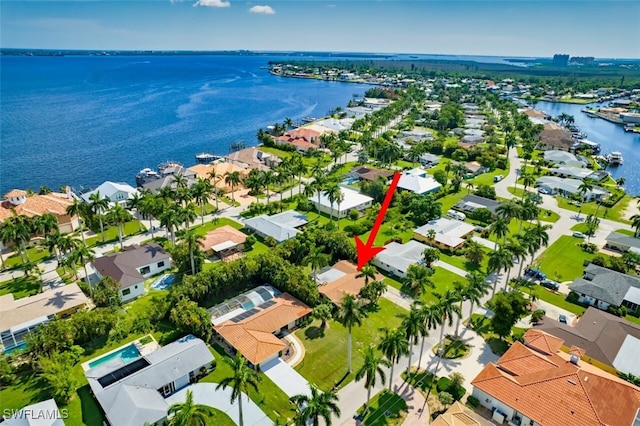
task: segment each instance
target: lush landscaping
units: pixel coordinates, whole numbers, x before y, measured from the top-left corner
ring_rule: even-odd
[[[332,320],[326,329],[321,329],[319,320],[312,322],[309,326],[299,329],[295,333],[305,346],[305,356],[302,362],[295,368],[299,373],[322,390],[327,391],[337,385],[340,389],[354,379],[355,374],[353,373],[345,377],[347,370],[347,330],[337,322]],[[362,326],[353,328],[352,366],[354,373],[363,365],[363,355],[360,349],[378,342],[381,336],[380,327],[397,327],[401,321],[400,316],[407,312],[386,299],[379,299],[379,308],[376,312],[372,312],[362,321]]]
[[[505,340],[500,339],[497,334],[493,332],[489,318],[479,314],[472,314],[469,324],[474,331],[482,337],[496,355],[502,355],[518,337],[524,333],[525,329],[517,327],[512,327],[512,335]]]
[[[401,425],[407,413],[408,407],[406,401],[401,397],[395,393],[387,391],[389,389],[384,389],[373,397],[371,399],[369,408],[361,422],[367,426],[394,426]],[[358,415],[361,416],[364,414],[365,407],[363,406],[358,411]]]
[[[131,221],[125,222],[123,228],[124,232],[124,236],[128,236],[138,234],[140,230],[139,220],[133,220]],[[105,224],[105,228],[104,235],[105,243],[110,243],[118,241],[118,234],[117,227],[113,226],[108,228]],[[86,245],[91,246],[102,245],[102,232],[97,232],[95,236],[86,238]],[[142,227],[142,232],[145,232],[146,229],[143,222]]]
[[[0,296],[11,293],[13,294],[14,299],[17,299],[30,296],[39,293],[41,289],[41,284],[39,279],[35,277],[28,277],[22,276],[20,277],[14,278],[0,283]]]
[[[447,291],[448,289],[453,290],[453,283],[456,281],[466,283],[466,279],[463,277],[441,267],[435,267],[434,269],[435,273],[431,278],[436,287],[432,289],[430,288],[421,294],[419,300],[425,303],[436,303],[438,300],[434,293],[438,293],[441,294]]]
[[[464,358],[468,356],[470,352],[470,347],[462,341],[457,339],[452,338],[452,336],[447,336],[443,339],[442,352],[441,357],[447,359],[457,359]],[[439,343],[432,348],[432,353],[437,354],[440,347]]]

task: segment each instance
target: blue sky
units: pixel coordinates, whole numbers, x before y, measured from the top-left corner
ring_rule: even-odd
[[[13,1],[1,0],[0,5],[0,43],[1,47],[89,49],[218,50],[280,50],[429,53],[485,55],[549,56],[560,52],[578,56],[640,58],[640,1],[521,1],[469,1],[319,0],[276,1],[260,0],[253,2],[231,0],[139,1]]]

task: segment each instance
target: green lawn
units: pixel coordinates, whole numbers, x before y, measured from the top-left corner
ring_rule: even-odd
[[[491,250],[483,246],[483,250],[485,254],[484,258],[480,266],[473,265],[467,261],[465,257],[462,253],[454,255],[450,255],[442,252],[440,254],[440,260],[465,271],[486,270],[490,252],[491,254]]]
[[[27,256],[29,260],[33,262],[38,263],[48,258],[52,257],[48,250],[43,246],[37,245],[26,250]],[[5,266],[9,269],[17,266],[23,263],[21,259],[20,255],[16,250],[12,255],[5,259]]]
[[[630,229],[617,229],[615,232],[632,237],[636,236],[635,235],[634,231]]]
[[[509,173],[509,168],[506,169],[495,169],[494,171],[483,173],[477,176],[472,179],[465,181],[465,186],[467,182],[468,183],[472,183],[474,186],[485,185],[493,186],[494,182],[494,177],[500,175],[506,177]]]
[[[453,283],[456,281],[467,283],[466,279],[446,269],[439,267],[434,267],[435,272],[431,279],[435,283],[435,288],[427,290],[420,295],[419,300],[425,303],[434,303],[438,300],[434,293],[445,293],[449,289],[453,290]]]
[[[455,205],[460,201],[461,201],[463,197],[467,195],[467,191],[462,190],[456,193],[450,194],[443,197],[438,200],[441,204],[441,210],[444,214]]]
[[[595,254],[584,252],[577,244],[581,243],[583,240],[570,236],[561,236],[558,240],[546,249],[536,260],[540,265],[542,271],[550,278],[560,282],[572,280],[582,275],[584,268],[584,261],[593,259]]]
[[[584,223],[579,223],[571,227],[571,231],[581,232],[583,233],[587,231],[588,227],[588,225],[587,224],[583,222]]]
[[[124,236],[133,235],[139,233],[139,220],[132,220],[124,224]],[[105,224],[105,231],[104,233],[105,243],[118,241],[118,234],[117,227],[113,226],[108,228]],[[98,231],[95,236],[86,239],[86,244],[90,246],[102,245],[102,233]],[[144,233],[145,228],[143,224],[142,229]]]
[[[536,285],[535,287],[537,295],[539,299],[558,307],[564,309],[573,313],[577,315],[582,315],[586,309],[584,307],[568,302],[565,295],[560,293],[556,293],[542,286]]]
[[[465,344],[463,341],[454,339],[450,336],[446,336],[443,340],[443,347],[444,351],[442,357],[446,359],[457,359],[462,358],[468,356],[470,349],[469,345]],[[436,354],[440,344],[438,343],[432,348],[432,352]]]
[[[219,426],[236,426],[236,423],[225,413],[223,411],[212,408],[210,409],[214,412],[212,416],[207,416],[206,424],[209,424]]]
[[[623,199],[618,202],[613,208],[607,208],[601,205],[598,210],[598,206],[595,202],[583,203],[581,211],[581,217],[598,212],[598,217],[616,221],[628,224],[632,223],[623,217],[624,212],[628,203],[633,199],[626,194]],[[574,202],[564,197],[556,196],[556,198],[559,207],[568,210],[577,212],[580,211],[580,207]]]
[[[312,383],[324,391],[330,390],[333,386],[339,383],[339,387],[344,386],[354,379],[354,372],[344,378],[347,371],[347,330],[335,321],[330,321],[327,329],[321,330],[319,321],[315,321],[310,325],[296,331],[296,335],[304,344],[306,353],[303,361],[295,369]],[[382,327],[396,327],[400,325],[402,314],[406,314],[405,310],[385,299],[379,299],[379,311],[371,313],[364,319],[361,327],[353,328],[352,368],[355,373],[363,364],[363,356],[360,350],[365,347],[379,342]]]
[[[387,391],[389,389],[384,389],[373,397],[371,399],[369,408],[366,415],[362,420],[362,423],[367,426],[392,426],[401,425],[406,415],[408,408],[406,401],[401,397],[395,393]],[[364,413],[365,405],[357,411],[360,416]]]
[[[197,220],[198,225],[194,227],[192,228],[196,233],[198,235],[204,236],[208,232],[215,229],[219,228],[225,225],[231,226],[236,229],[242,229],[243,225],[231,219],[225,217],[216,218],[214,221],[207,222],[203,225],[199,225],[201,223]]]
[[[39,293],[42,287],[39,279],[34,277],[26,277],[22,276],[17,278],[11,279],[0,283],[0,296],[11,293],[13,294],[14,299],[17,299],[30,296]]]
[[[274,147],[270,147],[260,146],[260,150],[264,152],[273,154],[281,158],[287,158],[292,157],[293,153],[289,151],[285,151]],[[322,157],[310,157],[303,155],[303,162],[307,167],[311,167],[316,163],[318,158],[321,158],[324,165],[328,165],[332,163],[331,157],[326,154],[323,154]]]

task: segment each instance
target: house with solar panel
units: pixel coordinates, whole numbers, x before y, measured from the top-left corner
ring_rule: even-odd
[[[139,426],[145,424],[163,424],[170,406],[166,398],[197,380],[198,376],[210,371],[214,362],[214,357],[204,341],[191,335],[182,338],[145,355],[135,351],[133,355],[125,348],[107,356],[100,357],[87,363],[89,367],[84,373],[93,394],[99,403],[108,424],[112,426]],[[127,357],[122,351],[127,351]]]
[[[209,309],[211,316],[215,338],[228,352],[234,353],[238,351],[243,355],[254,368],[262,368],[282,355],[288,346],[283,339],[284,333],[293,330],[312,312],[311,308],[288,293],[283,293],[269,285],[263,285]]]

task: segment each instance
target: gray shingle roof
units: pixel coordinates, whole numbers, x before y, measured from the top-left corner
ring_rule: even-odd
[[[485,208],[495,214],[496,208],[500,206],[500,202],[487,198],[469,194],[465,196],[462,200],[455,205],[455,208],[465,211],[474,211],[479,208]]]
[[[271,216],[263,215],[248,219],[244,221],[245,226],[249,229],[257,231],[265,235],[273,237],[276,241],[281,242],[290,239],[300,232],[296,228],[304,225],[308,222],[306,216],[294,210],[287,211]]]
[[[635,248],[640,249],[640,239],[632,237],[622,234],[615,232],[611,232],[606,238],[607,242],[611,241],[617,244]]]
[[[97,271],[103,276],[108,276],[119,282],[122,289],[144,281],[144,277],[136,269],[145,266],[168,259],[170,259],[170,254],[159,245],[151,243],[143,246],[135,245],[125,247],[124,251],[103,256],[95,259],[93,264]]]
[[[98,380],[121,367],[107,363],[85,371],[85,375],[96,398],[102,407],[110,424],[120,426],[138,426],[147,422],[154,423],[166,416],[168,405],[164,399],[157,390],[170,383],[212,362],[214,358],[204,342],[192,335],[188,335],[149,354],[145,358],[150,365],[114,383],[103,387]]]
[[[590,263],[584,272],[584,278],[578,278],[568,287],[575,292],[587,295],[615,306],[620,306],[631,287],[640,288],[640,279],[602,267]]]

